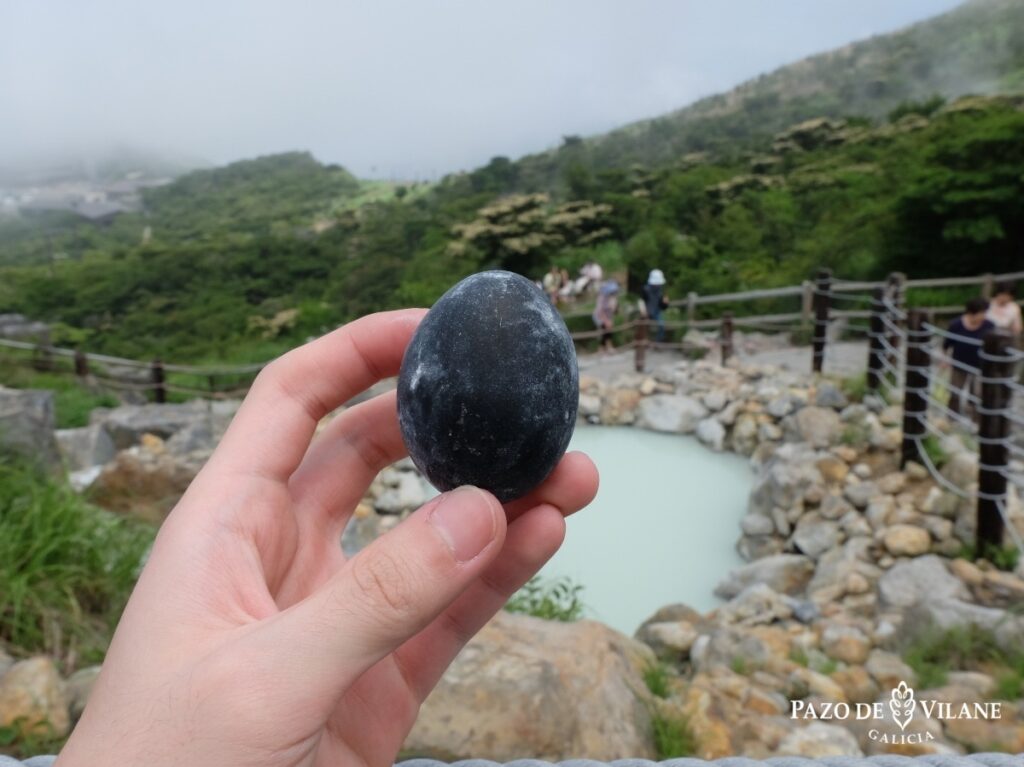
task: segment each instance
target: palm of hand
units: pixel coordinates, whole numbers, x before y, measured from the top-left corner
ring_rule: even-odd
[[[570,453],[534,494],[501,508],[492,496],[471,488],[437,498],[347,563],[337,543],[352,511],[379,470],[404,455],[392,392],[344,411],[310,444],[318,420],[376,380],[395,373],[421,312],[407,311],[367,317],[283,357],[260,376],[213,457],[165,523],[116,634],[89,706],[58,763],[60,767],[99,763],[112,757],[126,763],[291,767],[299,765],[390,764],[415,720],[420,705],[462,646],[557,549],[564,534],[564,516],[584,506],[596,493],[596,470],[585,456]],[[436,519],[454,514],[479,535],[479,552],[468,559],[455,554],[466,550],[438,531]]]

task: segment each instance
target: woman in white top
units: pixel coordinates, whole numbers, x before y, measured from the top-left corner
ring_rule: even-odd
[[[1016,335],[1020,335],[1024,330],[1022,319],[1021,307],[1015,302],[1015,286],[1011,283],[1000,283],[995,286],[993,297],[989,305],[986,318],[998,328],[1005,329]]]

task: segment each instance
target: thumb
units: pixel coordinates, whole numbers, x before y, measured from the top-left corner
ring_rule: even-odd
[[[467,485],[439,496],[358,554],[314,594],[280,615],[263,640],[271,643],[267,651],[279,662],[287,662],[291,673],[282,675],[309,696],[316,690],[332,699],[381,659],[415,635],[446,609],[501,551],[506,531],[505,512],[493,494]],[[288,647],[287,659],[277,657],[282,647]]]

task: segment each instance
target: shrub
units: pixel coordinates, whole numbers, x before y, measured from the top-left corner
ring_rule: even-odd
[[[585,607],[580,597],[583,587],[566,577],[546,581],[539,576],[535,576],[517,592],[512,597],[505,606],[507,611],[528,614],[542,619],[569,622],[578,620],[582,617]]]
[[[86,503],[66,485],[9,459],[0,458],[0,639],[18,653],[47,653],[72,666],[76,658],[88,663],[100,661],[136,579],[142,558],[153,537],[153,530],[137,522],[105,512]]]
[[[645,683],[649,691],[655,696],[663,699],[668,698],[670,693],[669,684],[669,680],[670,676],[668,667],[664,663],[655,662],[644,669],[643,674]]]
[[[659,760],[691,756],[696,753],[697,742],[688,720],[681,716],[668,716],[652,710],[652,719],[656,752]]]

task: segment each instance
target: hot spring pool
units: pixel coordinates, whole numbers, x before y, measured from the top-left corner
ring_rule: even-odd
[[[545,578],[567,576],[583,586],[581,597],[587,608],[586,615],[631,635],[645,618],[662,606],[679,601],[704,612],[719,603],[712,591],[721,578],[743,562],[734,549],[754,478],[746,459],[730,453],[715,453],[690,437],[661,434],[637,428],[578,426],[569,449],[587,452],[601,471],[601,488],[590,507],[568,519],[565,545],[540,573]]]

